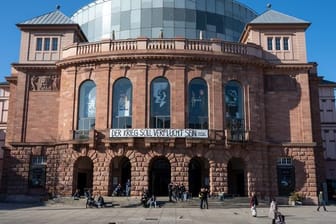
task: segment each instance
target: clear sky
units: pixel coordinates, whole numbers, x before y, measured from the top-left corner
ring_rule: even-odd
[[[308,29],[306,34],[308,57],[308,62],[318,62],[318,67],[319,75],[324,76],[326,80],[336,81],[336,28],[336,0],[242,0],[237,0],[253,9],[259,14],[265,12],[267,3],[272,4],[272,9],[304,20],[312,23]],[[19,23],[55,10],[56,5],[61,5],[61,11],[69,17],[75,12],[83,6],[94,0],[10,0],[1,2],[0,25],[1,29],[0,42],[0,82],[5,81],[4,77],[10,75],[10,64],[18,61],[20,38],[20,33],[15,24]]]

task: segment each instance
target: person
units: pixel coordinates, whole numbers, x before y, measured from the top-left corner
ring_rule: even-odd
[[[86,208],[88,207],[92,208],[91,207],[96,205],[96,203],[93,197],[92,196],[92,189],[88,189],[85,193],[85,195],[87,199],[86,204]]]
[[[97,202],[96,205],[97,203],[97,208],[100,208],[105,206],[104,198],[100,195],[102,194],[99,194],[97,198]]]
[[[201,188],[199,193],[200,203],[200,209],[203,209],[204,197],[204,188]]]
[[[319,211],[320,207],[323,206],[324,211],[327,211],[326,206],[326,204],[324,198],[323,191],[320,191],[318,197],[318,204],[317,211]]]
[[[151,197],[147,202],[147,207],[151,208],[153,205],[155,209],[157,205],[156,198],[153,194]]]
[[[122,188],[120,182],[116,187],[113,192],[113,196],[121,196],[122,194]]]
[[[208,198],[209,192],[207,188],[201,188],[199,195],[200,201],[200,208],[203,209],[206,207],[207,210],[208,208]]]
[[[73,196],[74,201],[75,200],[79,200],[80,196],[80,190],[78,189],[77,188]]]
[[[141,204],[144,206],[142,207],[147,207],[148,196],[148,192],[145,188],[144,190],[141,197]]]
[[[272,198],[270,205],[268,217],[272,219],[272,224],[276,224],[275,223],[277,217],[278,209],[277,204],[275,198]]]
[[[256,194],[254,193],[251,198],[250,203],[251,212],[253,217],[256,217],[257,216],[257,212],[256,208],[258,205],[258,200]]]
[[[129,197],[130,196],[131,186],[131,182],[129,178],[126,183],[126,196]]]
[[[172,202],[172,198],[173,188],[173,184],[171,181],[168,185],[168,192],[169,202]]]
[[[208,208],[208,201],[209,193],[210,193],[208,188],[206,186],[204,189],[203,198],[204,196],[203,203],[204,209],[206,207],[207,210]]]

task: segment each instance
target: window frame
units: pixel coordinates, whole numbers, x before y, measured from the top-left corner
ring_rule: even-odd
[[[112,107],[112,127],[113,129],[124,128],[132,128],[132,114],[133,104],[132,106],[133,100],[133,87],[132,83],[128,78],[124,77],[122,77],[115,81],[112,92],[113,92]],[[125,113],[127,113],[126,108],[128,103],[128,108],[129,106],[128,112],[128,116],[123,116],[119,115],[120,111],[119,108],[119,104],[121,100],[121,94],[117,93],[123,90],[125,93],[125,102],[124,100],[125,105],[124,107]],[[119,119],[120,117],[123,122],[123,124],[119,124]],[[121,89],[122,87],[126,87],[126,89]],[[127,103],[127,98],[129,98],[129,103],[128,101]],[[116,124],[116,122],[118,118],[118,122]]]
[[[32,188],[44,188],[46,185],[46,172],[47,162],[47,158],[46,156],[36,155],[32,155],[30,159],[29,175],[28,177],[29,187]]]
[[[209,127],[209,92],[208,94],[209,89],[208,84],[205,79],[201,78],[202,77],[198,77],[191,80],[190,81],[188,85],[188,128],[199,129],[208,129]],[[205,105],[205,109],[203,109],[203,113],[194,113],[197,111],[201,111],[197,109],[192,109],[192,107],[198,106],[194,104],[198,104],[200,103],[204,105]],[[198,91],[198,95],[195,94],[195,90]],[[197,121],[199,122],[195,122],[195,117]],[[198,85],[198,88],[194,87]],[[203,87],[199,86],[203,85]],[[203,92],[203,94],[200,93]],[[206,102],[201,102],[204,101]]]
[[[161,76],[155,78],[151,81],[150,88],[150,127],[153,128],[164,128],[169,129],[171,126],[171,86],[169,80],[166,78]],[[160,104],[159,107],[164,107],[162,110],[162,114],[157,114],[159,108],[154,106],[156,105],[154,104]],[[161,82],[161,88],[158,84],[157,87],[154,87],[155,84]],[[167,103],[163,100],[168,97]],[[165,88],[163,83],[165,83],[166,87]],[[159,88],[156,91],[155,88]]]
[[[35,41],[35,51],[38,52],[55,52],[59,50],[59,45],[60,37],[56,36],[36,36]]]

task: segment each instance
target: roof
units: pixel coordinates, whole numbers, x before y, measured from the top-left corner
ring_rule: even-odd
[[[287,15],[271,9],[270,9],[265,12],[250,22],[249,24],[310,24],[310,22],[305,21],[292,16]]]
[[[58,9],[54,11],[31,19],[18,24],[19,25],[47,25],[54,24],[59,25],[74,24],[78,24],[73,21],[67,16],[63,14],[60,10],[58,10]]]
[[[336,82],[331,81],[323,79],[321,79],[319,84],[322,85],[329,85],[336,86]]]

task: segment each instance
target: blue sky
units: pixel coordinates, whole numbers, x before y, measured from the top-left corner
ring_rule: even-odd
[[[324,76],[326,80],[336,81],[336,46],[335,39],[336,31],[335,27],[336,17],[336,0],[323,0],[319,1],[313,0],[238,0],[255,10],[259,14],[265,11],[267,3],[272,4],[272,9],[308,21],[312,23],[306,34],[308,58],[309,62],[317,62],[319,66],[318,69],[320,76]],[[69,17],[81,7],[93,1],[94,0],[11,0],[9,1],[2,1],[1,5],[0,22],[1,31],[0,40],[0,82],[5,81],[4,77],[10,75],[10,64],[18,61],[20,38],[20,33],[15,24],[19,23],[32,18],[55,10],[56,5],[61,5],[61,11]]]

